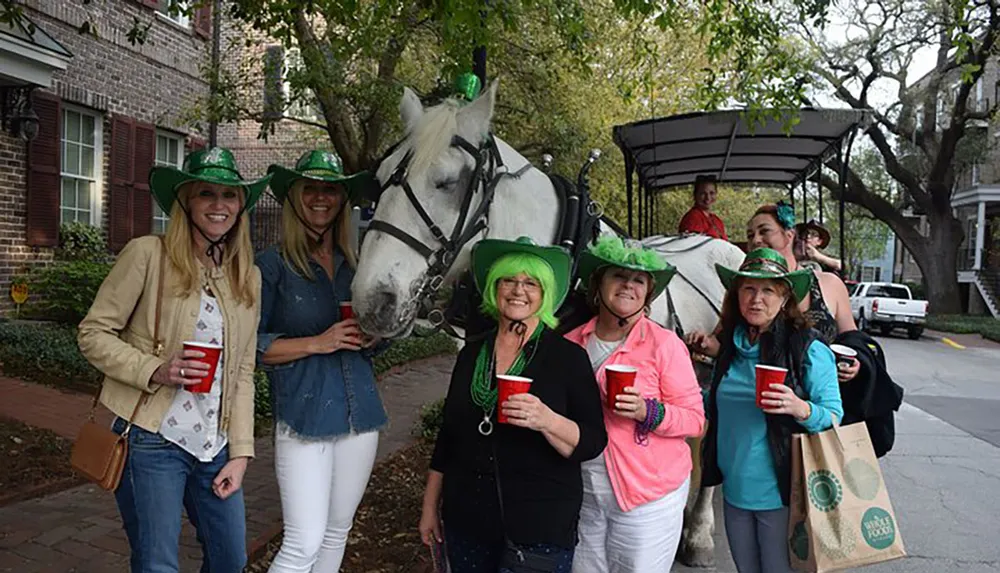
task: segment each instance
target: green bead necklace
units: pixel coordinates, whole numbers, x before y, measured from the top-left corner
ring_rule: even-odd
[[[495,408],[498,394],[497,387],[492,382],[494,370],[494,347],[492,341],[487,341],[481,348],[477,356],[470,390],[472,401],[484,411],[484,419],[479,428],[480,433],[488,436],[492,431],[492,423],[490,419]],[[539,322],[528,341],[523,345],[514,362],[505,374],[516,376],[521,374],[534,356],[538,344],[533,344],[540,336],[545,326]],[[531,345],[531,352],[529,356],[524,349]]]

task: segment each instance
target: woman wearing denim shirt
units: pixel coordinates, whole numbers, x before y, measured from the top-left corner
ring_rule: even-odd
[[[269,569],[270,573],[339,571],[353,517],[366,487],[376,455],[378,430],[388,421],[376,386],[371,357],[376,340],[364,337],[355,319],[342,317],[339,304],[351,300],[350,288],[357,260],[349,245],[350,193],[355,183],[343,175],[340,159],[331,152],[311,151],[301,157],[294,170],[271,165],[273,194],[283,204],[282,243],[258,254],[257,262],[262,274],[261,320],[258,335],[257,359],[269,376],[276,422],[275,463],[282,503],[284,536],[281,548]]]

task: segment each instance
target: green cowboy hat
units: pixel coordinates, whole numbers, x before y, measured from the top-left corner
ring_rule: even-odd
[[[790,287],[797,301],[801,301],[808,293],[814,277],[814,272],[804,269],[790,272],[785,258],[775,250],[768,248],[758,248],[747,254],[739,270],[733,270],[716,264],[716,270],[724,286],[729,289],[737,277],[764,279],[777,279],[784,280]]]
[[[343,170],[342,161],[336,153],[320,150],[314,150],[304,153],[298,160],[293,170],[277,164],[269,165],[268,172],[271,176],[270,186],[275,197],[279,203],[283,203],[293,183],[297,180],[303,178],[331,183],[342,183],[347,190],[349,202],[355,203],[364,186],[358,184],[363,181],[366,172],[345,176]]]
[[[486,279],[493,264],[505,255],[516,253],[522,253],[534,255],[546,262],[552,269],[557,290],[554,308],[559,308],[568,293],[571,270],[571,258],[568,252],[561,247],[553,246],[539,246],[530,237],[520,237],[516,241],[495,239],[485,239],[478,242],[472,249],[472,269],[476,285],[480,293],[484,292],[486,286]]]
[[[180,169],[170,166],[158,166],[151,168],[149,176],[149,186],[154,199],[165,213],[170,213],[180,185],[193,181],[201,181],[214,184],[244,187],[246,194],[244,210],[249,212],[259,199],[268,182],[268,175],[255,181],[245,181],[239,173],[235,159],[231,151],[220,147],[193,151],[186,156]]]
[[[583,252],[577,270],[577,274],[585,288],[589,288],[590,277],[602,267],[612,266],[649,273],[653,278],[654,284],[650,300],[655,299],[666,287],[676,272],[676,268],[663,260],[661,256],[651,249],[645,248],[637,241],[625,241],[617,236],[607,235],[599,238],[597,242]]]

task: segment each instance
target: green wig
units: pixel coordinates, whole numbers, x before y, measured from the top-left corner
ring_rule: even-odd
[[[552,329],[556,328],[559,320],[555,317],[557,292],[554,272],[548,263],[535,255],[524,253],[513,253],[504,256],[499,259],[491,266],[487,276],[481,309],[485,314],[495,319],[499,319],[499,310],[497,304],[497,285],[501,279],[513,277],[523,273],[535,280],[540,284],[542,291],[542,299],[540,307],[535,314],[543,324]]]

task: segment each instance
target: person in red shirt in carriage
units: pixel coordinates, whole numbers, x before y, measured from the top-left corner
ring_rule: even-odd
[[[711,208],[717,197],[716,179],[715,175],[700,175],[695,178],[693,196],[694,204],[681,220],[678,229],[680,233],[695,233],[702,234],[728,241],[724,224],[719,216],[711,212]]]

